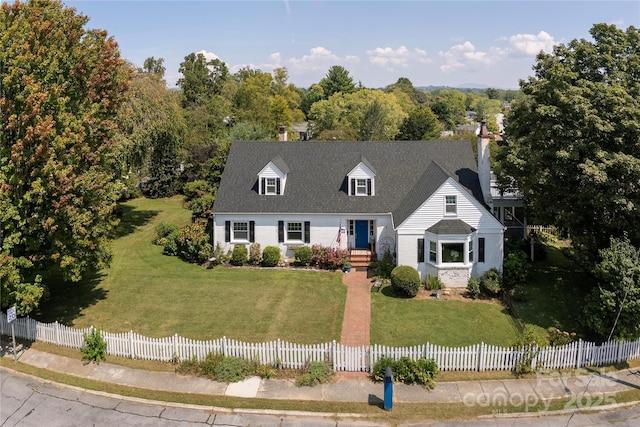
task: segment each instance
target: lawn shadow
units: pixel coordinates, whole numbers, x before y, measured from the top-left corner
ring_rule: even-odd
[[[115,239],[125,236],[134,232],[137,228],[147,224],[152,219],[160,213],[160,211],[152,210],[141,210],[128,204],[119,204],[116,209],[115,215],[120,219],[120,222],[114,231],[112,237]]]
[[[95,304],[99,301],[106,298],[108,291],[99,286],[105,274],[101,272],[87,272],[82,280],[78,282],[73,282],[68,280],[64,280],[59,274],[53,275],[46,278],[46,283],[49,288],[49,296],[41,302],[40,307],[34,312],[33,317],[42,322],[49,323],[57,321],[68,326],[73,326],[74,320],[79,317],[82,310]]]

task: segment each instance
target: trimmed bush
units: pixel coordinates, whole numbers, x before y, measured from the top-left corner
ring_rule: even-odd
[[[294,253],[295,260],[295,264],[301,266],[306,266],[310,265],[312,258],[312,249],[307,246],[302,246],[295,248]]]
[[[411,298],[415,297],[418,292],[420,284],[420,279],[419,274],[414,267],[401,265],[393,269],[391,273],[391,282],[393,290],[396,294]]]
[[[230,263],[235,266],[244,266],[247,262],[248,251],[245,245],[236,245],[233,250],[231,259]]]
[[[470,298],[475,299],[479,297],[480,293],[480,283],[478,279],[474,277],[470,277],[468,281],[467,288],[467,294]]]
[[[266,267],[273,267],[277,266],[280,260],[280,251],[279,247],[275,246],[267,246],[264,250],[262,256],[262,265]]]
[[[483,274],[480,280],[480,289],[483,294],[487,296],[493,297],[498,295],[501,289],[500,282],[500,274],[498,270],[493,268]]]
[[[316,266],[321,269],[334,270],[339,269],[343,266],[347,259],[347,251],[345,250],[317,245],[313,245],[311,249],[312,253],[311,264]]]
[[[211,243],[209,243],[210,237],[207,233],[204,225],[198,222],[194,222],[180,229],[175,238],[177,246],[177,255],[189,262],[198,263],[203,263],[207,261],[212,251]]]

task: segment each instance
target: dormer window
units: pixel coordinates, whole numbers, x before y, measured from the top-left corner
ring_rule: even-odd
[[[266,165],[258,174],[258,193],[262,195],[280,195],[284,193],[287,176],[289,171],[287,166],[281,158],[277,157]]]
[[[375,188],[374,184],[375,176],[375,172],[369,163],[363,158],[360,163],[347,174],[349,186],[348,187],[348,194],[351,196],[371,196],[375,194]]]

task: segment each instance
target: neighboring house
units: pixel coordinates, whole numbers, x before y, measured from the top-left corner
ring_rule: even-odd
[[[293,251],[297,246],[318,244],[350,250],[353,256],[365,254],[373,259],[382,257],[386,250],[395,256],[397,264],[415,266],[424,282],[427,275],[439,277],[447,287],[465,287],[470,276],[479,276],[490,268],[502,269],[504,225],[491,214],[490,174],[488,160],[489,139],[486,133],[478,139],[481,171],[479,175],[470,141],[314,142],[233,142],[213,208],[213,240],[230,250],[235,245],[256,242],[263,248],[270,245],[280,247],[283,258],[293,258]],[[479,177],[486,180],[483,191]]]

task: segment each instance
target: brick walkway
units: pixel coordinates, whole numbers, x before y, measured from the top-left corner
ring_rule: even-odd
[[[372,284],[365,271],[357,271],[353,270],[349,273],[344,275],[343,282],[348,287],[341,338],[341,344],[351,346],[370,345],[371,296],[371,288]]]

